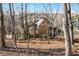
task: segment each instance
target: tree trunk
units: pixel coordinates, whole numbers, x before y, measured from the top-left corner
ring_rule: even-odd
[[[13,26],[12,30],[13,28],[12,33],[12,38],[14,39],[15,38],[14,31],[15,22],[14,21],[14,15],[12,7],[13,7],[11,3],[9,3],[10,14],[12,22],[12,26],[13,24],[12,28]]]
[[[65,2],[64,6],[65,14],[64,27],[64,31],[65,43],[65,49],[66,47],[65,55],[67,56],[71,55],[71,43],[69,30],[69,25],[68,21],[67,8],[67,4]]]
[[[36,36],[36,32],[35,21],[36,21],[35,16],[35,7],[34,9],[34,16],[33,14],[34,18],[34,27],[33,31],[34,29],[34,33],[33,37],[35,38]]]
[[[46,19],[47,27],[47,29],[46,33],[47,31],[47,36],[48,44],[50,44],[49,33],[48,29],[49,31],[49,26],[47,18]],[[48,13],[47,10],[47,9],[43,3],[45,11],[45,15],[50,18],[47,13]],[[51,8],[49,3],[49,5],[50,10]],[[52,11],[50,12],[52,13]],[[54,15],[52,15],[52,16],[53,16]],[[52,18],[51,17],[51,19],[52,19]]]
[[[27,39],[28,37],[28,27],[27,16],[27,4],[25,4],[25,17],[24,15],[25,20],[24,29],[23,27],[24,35],[24,39]]]
[[[23,3],[21,3],[21,26],[23,30],[23,35],[24,33],[23,38],[26,39],[26,32],[25,34],[26,30],[25,32],[24,22],[23,15],[24,15],[23,10]]]
[[[15,29],[15,16],[14,5],[10,3],[9,2],[9,6],[11,18],[13,25],[12,23],[13,27],[12,34],[12,38],[14,39],[14,43],[17,50],[16,38]],[[18,54],[19,56],[19,52],[18,50]]]
[[[28,41],[28,47],[27,45],[28,51],[27,50],[28,54],[29,56],[29,40],[30,42],[29,37],[29,28],[27,20],[27,4],[25,4],[25,17],[26,23],[25,24],[26,30],[26,34]]]
[[[21,3],[21,27],[24,28],[24,24],[23,13],[23,3]]]
[[[4,17],[3,13],[2,4],[0,2],[0,12],[1,16],[0,14],[1,26],[1,39],[2,47],[6,47],[5,42],[6,33],[5,28],[4,21]]]
[[[71,10],[70,3],[67,4],[68,10],[68,18],[69,26],[69,30],[71,42],[72,46],[74,44],[74,40],[73,31],[73,25],[71,21]]]

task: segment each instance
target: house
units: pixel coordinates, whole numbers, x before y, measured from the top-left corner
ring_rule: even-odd
[[[41,17],[37,20],[40,20],[35,23],[37,26],[35,31],[36,33],[37,34],[42,36],[43,34],[46,35],[47,35],[47,34],[52,36],[53,32],[52,25],[47,19],[48,18],[42,17]],[[34,35],[34,32],[33,27],[34,26],[30,27],[30,34],[33,35]]]
[[[47,22],[45,18],[44,17],[40,17],[40,19],[37,23],[36,22],[39,33],[43,33],[47,31]]]
[[[45,33],[49,36],[53,36],[52,37],[56,35],[60,32],[63,32],[63,21],[64,17],[60,15],[57,15],[57,16],[54,20],[53,22],[52,19],[50,19],[46,17],[40,17],[39,21],[36,23],[38,28],[39,33]]]

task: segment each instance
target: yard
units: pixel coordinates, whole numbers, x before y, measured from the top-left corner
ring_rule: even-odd
[[[5,48],[1,48],[0,51],[0,55],[5,56],[19,56],[17,55],[24,56],[56,56],[54,55],[60,56],[58,55],[63,56],[65,55],[65,46],[64,39],[62,38],[58,38],[50,39],[50,43],[48,45],[48,40],[43,40],[46,38],[30,38],[29,45],[29,50],[28,47],[28,40],[17,40],[17,48],[15,47],[14,42],[14,41],[10,39],[11,40],[6,39],[6,43],[7,47]],[[79,47],[78,38],[76,42],[76,39],[75,42],[73,46],[72,47],[73,56],[74,55],[79,55]]]

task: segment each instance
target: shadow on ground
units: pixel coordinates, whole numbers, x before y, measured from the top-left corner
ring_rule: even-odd
[[[65,53],[65,49],[58,48],[56,49],[43,49],[33,48],[29,48],[29,55],[28,53],[28,48],[16,48],[18,49],[11,47],[8,47],[0,49],[0,51],[9,52],[13,53],[14,52],[25,55],[25,56],[30,55],[28,56],[64,56],[65,55],[64,51]]]

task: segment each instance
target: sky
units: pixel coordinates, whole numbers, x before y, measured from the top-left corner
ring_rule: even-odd
[[[45,11],[45,8],[49,11],[50,11],[49,4],[48,3],[29,3],[27,4],[27,8],[29,12],[34,12],[35,9],[35,12],[44,12]],[[62,9],[62,4],[61,3],[52,3],[50,4],[51,5],[52,12],[56,12]],[[76,3],[71,4],[71,10],[72,12],[78,12],[78,4]],[[19,11],[19,10],[22,10],[20,9],[21,8],[21,4],[20,3],[14,3],[14,8],[15,8],[15,11]],[[3,3],[3,9],[4,9],[4,11],[8,11],[9,9],[8,3]],[[44,8],[44,7],[46,7]]]

